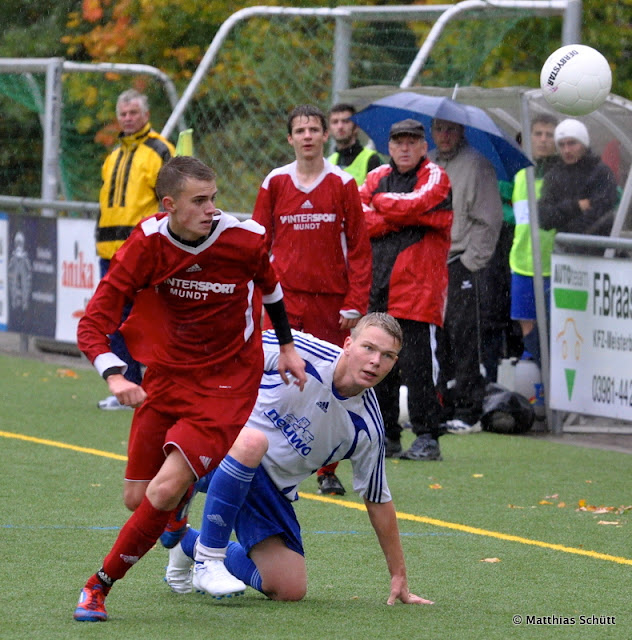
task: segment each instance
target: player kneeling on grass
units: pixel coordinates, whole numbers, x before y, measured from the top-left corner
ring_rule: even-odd
[[[385,475],[385,445],[383,421],[373,389],[390,371],[397,360],[402,341],[401,329],[396,320],[384,313],[372,313],[362,318],[346,339],[342,348],[300,332],[293,332],[296,350],[306,363],[307,380],[302,393],[293,385],[284,385],[279,373],[279,344],[273,333],[264,332],[264,371],[255,408],[229,453],[214,472],[198,483],[208,486],[201,532],[186,528],[181,541],[170,550],[166,581],[178,593],[189,593],[193,588],[207,593],[204,577],[198,570],[200,562],[224,552],[227,546],[225,566],[236,577],[274,600],[296,601],[305,597],[307,586],[306,568],[299,524],[292,504],[298,497],[298,485],[323,465],[343,459],[351,459],[354,489],[363,497],[373,527],[385,556],[391,577],[391,587],[387,603],[391,605],[398,599],[407,604],[433,604],[409,592],[405,564],[394,507]],[[233,526],[239,542],[228,542]]]

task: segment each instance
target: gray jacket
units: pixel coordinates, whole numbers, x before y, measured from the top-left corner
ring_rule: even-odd
[[[452,186],[452,201],[454,214],[451,235],[451,244],[448,261],[459,256],[465,267],[471,271],[478,271],[486,265],[495,250],[503,219],[502,205],[496,173],[491,163],[465,142],[450,157],[440,155],[435,147],[428,155],[431,159],[446,170]]]

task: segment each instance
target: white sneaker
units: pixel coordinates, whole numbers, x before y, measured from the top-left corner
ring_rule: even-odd
[[[133,410],[133,408],[129,406],[121,404],[115,396],[111,395],[97,403],[98,408],[102,410]]]
[[[173,592],[183,594],[192,592],[192,570],[193,560],[186,555],[182,549],[181,545],[179,542],[176,546],[169,550],[169,562],[166,571],[165,580]]]
[[[474,433],[482,431],[482,427],[480,421],[476,422],[475,424],[471,425],[459,419],[453,419],[448,421],[444,424],[448,433],[459,435]]]
[[[199,592],[203,592],[209,594],[217,599],[241,595],[245,592],[246,586],[243,582],[229,573],[224,564],[223,560],[207,560],[203,562],[196,562],[193,570],[192,583],[193,587]]]

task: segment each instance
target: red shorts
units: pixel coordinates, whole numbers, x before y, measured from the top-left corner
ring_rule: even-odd
[[[142,384],[149,398],[135,411],[131,426],[125,479],[133,481],[150,481],[157,473],[164,462],[167,453],[174,447],[180,450],[196,476],[200,478],[217,466],[228,451],[251,413],[256,399],[256,392],[248,394],[196,392],[148,369]]]
[[[345,339],[349,334],[349,330],[341,330],[339,325],[340,319],[340,313],[344,300],[344,295],[309,293],[284,290],[284,302],[290,326],[294,329],[308,333],[342,347]],[[271,323],[266,313],[263,329],[269,329],[273,328]]]

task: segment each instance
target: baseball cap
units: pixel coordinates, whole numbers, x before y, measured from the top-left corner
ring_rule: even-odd
[[[423,124],[416,120],[410,118],[394,123],[391,127],[389,135],[389,140],[400,135],[409,135],[419,137],[425,140],[425,130]]]

